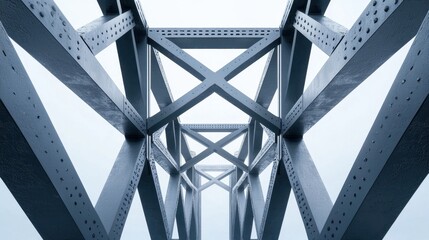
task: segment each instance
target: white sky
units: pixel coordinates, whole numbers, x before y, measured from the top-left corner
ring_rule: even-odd
[[[71,159],[85,186],[93,204],[95,204],[123,141],[123,136],[119,133],[21,49],[17,47],[18,52],[44,103]],[[307,145],[333,202],[338,194],[346,177],[409,47],[408,44],[353,92],[304,136]],[[204,1],[198,0],[166,1],[142,0],[142,5],[150,27],[278,27],[287,1],[273,0],[260,1],[250,0],[230,0]],[[386,239],[425,239],[429,235],[426,198],[429,194],[429,182],[425,181],[387,234]],[[203,193],[203,240],[224,239],[228,236],[228,194],[217,187],[211,187]],[[0,227],[3,239],[36,239],[40,237],[1,180],[0,182]],[[249,119],[246,115],[216,95],[212,95],[205,101],[181,116],[182,123],[245,123]],[[75,1],[57,0],[57,4],[76,29],[101,16],[96,1],[74,0]],[[348,1],[332,0],[326,15],[347,28],[351,27],[369,0]],[[166,58],[161,57],[173,95],[176,99],[200,82]],[[139,198],[136,194],[123,235],[123,239],[150,239]],[[229,82],[252,98],[254,98],[265,62],[265,56],[249,68]],[[292,193],[281,233],[280,239],[306,239],[306,234]],[[205,51],[193,50],[188,52],[213,70],[217,70],[243,50],[211,50]],[[115,45],[100,53],[97,57],[119,87],[123,89]],[[320,50],[313,48],[306,83],[307,87],[327,58]],[[164,197],[168,176],[158,167]],[[266,192],[270,169],[261,174],[264,192]],[[228,146],[228,151],[232,152],[237,151],[240,141]],[[191,143],[191,148],[198,153],[204,149],[195,143]],[[204,162],[220,162],[219,157],[215,156]],[[269,108],[273,113],[277,114],[277,102]],[[156,105],[152,102],[152,115],[158,111]]]

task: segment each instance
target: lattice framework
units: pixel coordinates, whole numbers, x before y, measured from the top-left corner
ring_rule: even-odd
[[[429,58],[429,0],[372,0],[352,27],[347,29],[324,16],[329,0],[290,0],[279,28],[151,28],[147,26],[139,1],[125,0],[120,1],[98,0],[104,16],[75,31],[53,0],[2,0],[0,4],[0,159],[0,176],[42,237],[48,239],[120,239],[134,194],[138,190],[152,239],[171,239],[175,220],[180,239],[201,239],[201,191],[215,184],[230,193],[230,239],[249,239],[254,220],[258,239],[278,239],[290,192],[294,192],[308,239],[382,239],[428,173],[429,113],[429,72],[427,66]],[[94,208],[50,119],[8,37],[13,39],[109,123],[124,135],[125,139],[108,179]],[[331,202],[323,182],[302,138],[305,133],[391,56],[415,36],[414,41],[335,202]],[[216,93],[252,117],[247,124],[181,124],[178,117],[212,94]],[[158,52],[162,53],[200,80],[200,84],[176,100],[172,98]],[[268,52],[268,58],[256,97],[251,99],[227,82]],[[183,48],[212,49],[226,49],[243,48],[247,50],[215,72],[185,52]],[[94,56],[114,42],[117,46],[125,90],[124,96]],[[304,83],[312,44],[320,49],[330,57],[305,92]],[[165,202],[162,198],[155,161],[170,175]],[[233,164],[213,166],[197,165],[204,159],[215,152]],[[259,174],[272,163],[272,171],[267,197],[263,196]],[[234,156],[222,148],[243,134],[245,139],[239,152]],[[185,135],[208,147],[197,155],[191,154]],[[160,112],[149,118],[149,89],[154,93]],[[277,89],[279,93],[279,117],[267,111]],[[216,142],[209,141],[201,132],[227,132],[227,136]],[[166,147],[159,139],[163,130],[166,134]],[[262,137],[264,130],[269,139],[263,144]],[[222,173],[215,177],[207,173],[214,171]],[[231,183],[225,184],[221,180],[228,176]],[[185,164],[180,163],[181,154],[185,159]],[[209,181],[201,185],[202,177]]]

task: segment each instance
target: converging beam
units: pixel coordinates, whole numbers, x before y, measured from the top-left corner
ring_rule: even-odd
[[[180,171],[183,172],[187,170],[192,167],[200,161],[214,152],[218,153],[221,156],[235,165],[242,170],[246,172],[248,171],[247,166],[240,160],[223,149],[222,147],[234,140],[247,130],[247,128],[242,128],[235,131],[228,135],[222,139],[215,143],[212,142],[203,136],[198,133],[187,128],[183,127],[182,131],[197,141],[209,148],[193,158],[189,160],[181,167]]]
[[[298,100],[283,121],[282,132],[289,136],[301,136],[333,108],[382,64],[416,34],[419,25],[423,19],[429,8],[429,1],[392,1],[376,4],[371,2],[327,61],[305,92]],[[402,29],[400,34],[396,34],[398,29]]]
[[[429,56],[429,15],[427,15],[401,68],[391,88],[343,186],[321,234],[321,237],[327,236],[331,239],[354,239],[362,237],[363,231],[367,239],[382,239],[419,186],[427,176],[429,168],[429,153],[427,149],[429,134],[429,80],[428,60]]]
[[[11,37],[60,80],[113,126],[128,137],[143,137],[146,128],[145,122],[132,105],[123,95],[86,45],[52,0],[41,1],[20,1],[0,1],[0,18]]]
[[[65,238],[74,239],[109,239],[108,233],[94,208],[66,150],[63,145],[39,97],[3,27],[0,23],[0,115],[0,130],[1,134],[0,143],[0,176],[43,239],[61,239]]]
[[[145,140],[125,140],[118,156],[100,195],[95,208],[100,217],[103,224],[108,232],[110,239],[120,239],[131,205],[144,166],[146,161],[146,157]]]

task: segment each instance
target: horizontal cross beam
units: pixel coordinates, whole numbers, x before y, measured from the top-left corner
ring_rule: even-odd
[[[262,38],[277,30],[276,28],[150,28],[149,31],[158,33],[171,41],[181,48],[188,49],[233,49],[248,48],[250,47]]]

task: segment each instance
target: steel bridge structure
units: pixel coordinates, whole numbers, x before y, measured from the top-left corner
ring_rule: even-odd
[[[279,28],[152,28],[148,26],[138,0],[97,0],[104,16],[79,29],[74,29],[53,0],[0,0],[0,176],[43,239],[120,239],[134,195],[138,189],[151,239],[172,239],[173,226],[176,221],[179,239],[201,239],[201,191],[215,184],[229,192],[230,239],[250,239],[254,221],[258,240],[278,239],[291,191],[295,196],[308,239],[382,239],[429,172],[429,0],[372,0],[352,27],[348,29],[324,16],[330,0],[290,0]],[[14,40],[65,85],[124,136],[124,142],[98,200],[94,207],[43,105],[10,40]],[[336,200],[332,202],[302,137],[305,133],[403,46],[414,37],[413,43],[350,171]],[[251,117],[247,124],[182,124],[178,117],[215,92]],[[159,53],[163,54],[202,82],[177,100],[173,98],[166,80]],[[268,58],[255,99],[250,98],[229,83],[231,79],[267,53]],[[215,73],[182,49],[247,49]],[[112,43],[116,43],[125,91],[125,97],[95,57]],[[320,49],[330,57],[304,92],[304,83],[312,45]],[[156,162],[170,175],[165,201],[161,195]],[[272,167],[268,193],[264,199],[259,174],[268,166]],[[213,153],[217,153],[232,165],[205,165],[197,164]],[[240,136],[245,136],[240,150],[234,156],[222,148]],[[196,155],[192,153],[185,136],[205,145],[207,149]],[[148,113],[150,89],[161,111],[150,117]],[[203,132],[225,132],[227,136],[215,143],[203,136]],[[276,116],[267,110],[277,90],[279,99],[279,112]],[[162,130],[166,135],[166,146],[159,140]],[[267,142],[261,141],[264,131],[269,135]],[[213,178],[209,171],[216,171],[221,174]],[[228,175],[230,184],[220,181]],[[209,180],[204,185],[201,178]]]

